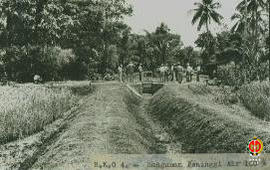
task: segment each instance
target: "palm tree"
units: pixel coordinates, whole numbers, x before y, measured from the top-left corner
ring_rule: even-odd
[[[268,63],[268,68],[269,76],[268,74],[269,80],[270,83],[270,51],[269,53],[270,46],[270,42],[269,44],[270,40],[270,34],[268,31],[268,35],[269,33],[267,40],[268,38],[268,61],[269,65]],[[270,0],[268,0],[267,4],[268,8],[267,6],[268,20],[268,24],[270,24]]]
[[[205,48],[203,49],[202,47],[203,54],[205,54],[205,56],[208,56],[206,60],[204,60],[208,62],[207,60],[213,55],[215,50],[213,44],[212,40],[211,42],[211,33],[209,29],[209,24],[213,21],[216,23],[221,24],[221,21],[223,18],[216,10],[220,8],[221,8],[221,4],[219,2],[215,2],[215,0],[202,0],[202,2],[197,2],[193,4],[198,8],[193,9],[192,11],[196,12],[195,13],[193,17],[192,22],[193,25],[198,22],[198,25],[197,30],[200,31],[203,25],[204,27],[205,25],[206,31],[207,31],[205,35],[210,35],[206,37],[205,42],[203,42]]]
[[[246,21],[250,18],[248,18],[243,14],[239,12],[238,12],[234,14],[233,15],[231,18],[232,21],[236,21],[236,22],[231,29],[232,32],[244,33],[246,29]]]
[[[258,34],[261,28],[260,25],[262,22],[263,21],[262,16],[265,11],[267,7],[267,3],[266,0],[243,0],[237,5],[236,10],[240,12],[240,14],[244,15],[246,18],[245,17],[246,31],[248,30],[247,24],[249,24],[248,26],[251,28],[253,36],[258,38]]]
[[[199,21],[197,29],[200,31],[202,26],[204,25],[206,28],[207,32],[209,32],[209,24],[210,24],[212,20],[217,23],[220,24],[222,23],[220,22],[223,17],[215,10],[219,9],[221,6],[222,5],[218,2],[215,2],[215,0],[202,0],[202,2],[201,3],[197,2],[193,4],[198,7],[197,8],[192,10],[195,11],[195,15],[193,16],[192,23],[193,25]]]
[[[266,0],[244,0],[242,1],[237,5],[236,9],[242,13],[246,12],[244,11],[247,10],[249,12],[256,11],[260,8],[261,8],[265,9],[267,4]]]
[[[258,53],[260,48],[259,47],[261,37],[264,33],[264,20],[262,16],[266,13],[267,4],[266,0],[243,0],[237,5],[236,10],[240,13],[238,16],[242,15],[242,17],[238,17],[239,21],[235,24],[242,23],[242,26],[244,26],[244,37],[248,36],[248,33],[251,33],[252,42],[250,43],[247,41],[244,42],[246,50],[243,51],[247,51],[251,50],[248,56],[252,58],[255,57],[255,64],[258,68],[259,66],[259,55]],[[231,18],[233,19],[237,19],[237,14],[236,14]],[[256,71],[257,77],[259,76],[258,71]]]
[[[162,23],[161,24],[161,25],[156,28],[155,32],[153,32],[151,33],[145,30],[146,34],[146,38],[149,43],[149,44],[154,50],[156,54],[158,65],[167,63],[169,59],[171,56],[172,51],[180,45],[181,47],[182,43],[179,35],[174,34],[170,33],[170,30],[166,24]]]

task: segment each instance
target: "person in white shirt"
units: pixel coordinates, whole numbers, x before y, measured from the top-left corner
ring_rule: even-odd
[[[127,75],[127,77],[129,82],[133,82],[133,78],[134,70],[135,65],[131,62],[127,65],[126,69]]]
[[[42,80],[41,76],[36,74],[35,76],[34,74],[34,78],[32,79],[34,79],[34,83],[37,84],[42,82]]]
[[[158,69],[158,70],[160,74],[160,80],[163,82],[167,81],[167,74],[168,76],[167,71],[168,73],[169,69],[166,65],[162,64]]]
[[[177,82],[181,84],[183,80],[184,74],[184,69],[181,64],[179,61],[175,67],[176,81],[179,81]]]
[[[170,69],[171,75],[171,81],[176,81],[176,79],[175,68],[176,64],[172,64]]]
[[[142,81],[143,79],[143,69],[142,64],[139,64],[138,70],[139,72],[139,80]]]
[[[191,82],[192,80],[193,69],[192,68],[188,62],[187,65],[187,71],[186,76],[187,82]]]
[[[118,67],[119,80],[122,84],[123,80],[123,68],[121,63]]]
[[[201,66],[199,65],[197,65],[196,70],[196,79],[198,83],[200,80]]]

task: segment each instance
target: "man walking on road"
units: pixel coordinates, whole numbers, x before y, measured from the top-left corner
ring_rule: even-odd
[[[175,81],[175,65],[173,63],[170,68],[171,80],[171,81]]]
[[[187,82],[191,82],[192,80],[192,76],[193,70],[189,63],[187,63],[187,69],[186,76]]]
[[[119,80],[122,84],[123,80],[123,68],[121,63],[118,67]]]
[[[180,62],[179,61],[175,67],[176,81],[179,81],[177,82],[181,84],[183,80],[184,74],[184,68],[182,67]]]
[[[129,82],[133,82],[134,67],[134,65],[131,61],[127,66],[126,70],[127,72],[127,77]]]
[[[143,77],[143,68],[141,63],[140,63],[138,68],[139,74],[139,79],[142,83]]]
[[[201,68],[199,64],[198,64],[196,68],[196,79],[198,83],[200,80],[200,76]]]

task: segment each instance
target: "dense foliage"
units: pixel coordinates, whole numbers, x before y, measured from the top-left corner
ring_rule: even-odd
[[[198,30],[204,30],[198,37],[194,45],[202,50],[198,51],[191,47],[184,47],[180,35],[172,33],[166,24],[162,23],[152,32],[145,31],[144,35],[134,34],[129,26],[123,22],[123,18],[132,14],[132,9],[127,0],[117,0],[111,1],[101,0],[0,0],[0,80],[6,79],[21,82],[32,81],[34,74],[40,74],[45,81],[71,79],[86,79],[95,77],[96,75],[104,77],[108,73],[113,74],[117,72],[117,67],[121,64],[125,66],[132,61],[137,67],[141,62],[145,70],[154,70],[162,64],[173,64],[179,62],[184,66],[190,62],[191,66],[202,65],[205,73],[213,76],[214,69],[218,68],[224,72],[219,77],[223,79],[225,84],[235,84],[225,82],[225,74],[231,74],[232,70],[228,68],[226,73],[225,65],[233,61],[241,74],[240,78],[243,83],[258,80],[265,80],[270,69],[269,60],[269,1],[263,0],[243,0],[236,6],[235,13],[231,18],[234,23],[232,28],[225,27],[222,32],[212,33],[209,25],[213,23],[222,24],[223,18],[218,11],[222,5],[215,0],[205,0],[195,3],[194,15],[192,19],[192,24],[198,23]]]
[[[0,0],[0,47],[1,51],[0,56],[2,73],[4,72],[9,80],[18,81],[31,81],[34,74],[40,74],[45,80],[82,79],[86,78],[89,73],[90,68],[99,69],[96,71],[104,72],[109,65],[111,54],[119,39],[121,39],[121,34],[128,26],[121,22],[122,16],[131,14],[132,10],[129,4],[124,0],[109,1],[101,0],[62,0],[58,1],[54,0],[17,0],[13,1],[7,0]]]

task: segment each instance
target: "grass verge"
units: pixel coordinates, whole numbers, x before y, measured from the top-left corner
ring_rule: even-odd
[[[269,121],[270,119],[270,86],[269,82],[265,82],[259,83],[261,82],[256,82],[246,85],[245,85],[240,89],[239,93],[240,95],[239,96],[244,106],[252,112],[252,114],[262,119]]]
[[[63,86],[55,88],[39,85],[19,85],[18,87],[14,87],[6,86],[0,87],[0,117],[1,115],[0,124],[0,144],[2,144],[19,139],[23,138],[38,132],[42,130],[45,126],[62,117],[64,113],[75,105],[77,100],[77,94],[83,91],[83,95],[86,90],[80,86],[71,86],[65,87]]]
[[[253,136],[257,136],[261,138],[266,146],[264,151],[269,152],[270,136],[270,127],[269,123],[261,120],[252,115],[250,112],[243,107],[220,104],[213,102],[215,93],[208,89],[197,92],[188,85],[181,86],[173,85],[168,85],[155,94],[150,103],[149,108],[151,115],[158,119],[168,132],[175,136],[175,140],[183,142],[183,151],[191,153],[239,153],[246,152],[246,146],[248,142]]]

